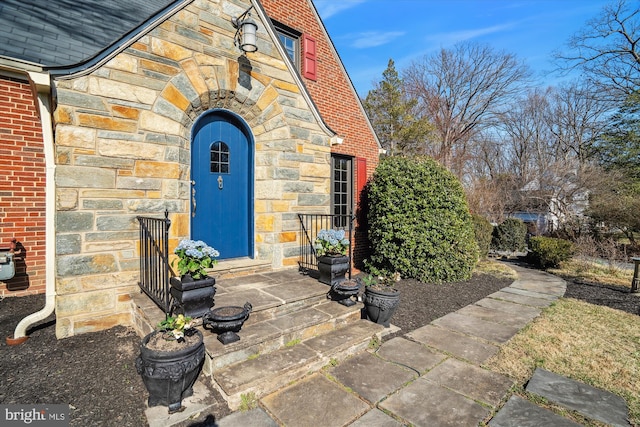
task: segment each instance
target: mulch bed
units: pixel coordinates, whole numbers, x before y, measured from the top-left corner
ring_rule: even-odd
[[[140,338],[130,329],[121,326],[97,333],[84,334],[60,340],[55,339],[54,316],[37,324],[30,332],[30,339],[24,344],[12,347],[6,345],[4,337],[11,336],[18,322],[27,315],[44,307],[44,295],[17,298],[4,298],[0,303],[0,404],[37,404],[69,403],[70,407],[70,425],[75,426],[143,426],[147,425],[145,415],[147,392],[135,368],[135,359],[138,355]],[[401,293],[401,302],[391,321],[402,331],[385,339],[404,334],[429,323],[433,320],[476,301],[510,284],[511,280],[484,274],[475,274],[470,281],[438,285],[420,283],[413,280],[402,280],[396,284]],[[566,296],[626,311],[638,315],[640,307],[640,297],[629,294],[628,288],[569,281]],[[213,392],[217,420],[231,412],[218,394]],[[210,415],[208,421],[199,425],[214,425]]]
[[[583,280],[574,280],[566,279],[568,282],[567,290],[564,297],[578,299],[596,305],[600,305],[619,310],[636,315],[640,315],[640,294],[635,295],[630,293],[630,288],[616,285],[611,285],[591,282]]]

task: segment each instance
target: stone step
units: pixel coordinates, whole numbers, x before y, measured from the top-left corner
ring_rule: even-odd
[[[245,360],[217,370],[212,373],[213,382],[232,410],[238,409],[243,399],[243,395],[259,398],[277,390],[296,380],[319,370],[324,366],[342,361],[348,357],[367,348],[374,337],[378,340],[390,330],[364,319],[358,320],[343,324],[337,328],[300,341],[293,341],[283,347],[266,354],[258,354]],[[332,305],[340,305],[332,301]]]
[[[307,304],[300,306],[296,305],[299,309],[292,311],[282,311],[266,310],[256,313],[256,318],[264,318],[258,322],[246,322],[239,333],[240,340],[235,342],[224,345],[217,339],[217,335],[210,331],[204,331],[204,340],[207,353],[204,370],[206,374],[213,374],[229,365],[237,363],[247,359],[273,352],[294,342],[306,340],[317,335],[333,330],[350,322],[358,321],[361,317],[362,303],[350,307],[346,307],[333,301],[322,300],[319,304],[311,298],[306,300]]]
[[[224,260],[218,262],[213,269],[209,269],[208,272],[209,276],[219,279],[231,278],[264,273],[272,271],[272,267],[271,262],[262,260],[245,258],[238,258],[240,259]]]
[[[252,312],[239,333],[240,341],[223,345],[212,331],[204,330],[206,354],[203,374],[211,377],[215,386],[233,409],[237,409],[241,402],[243,394],[254,393],[258,398],[327,365],[333,359],[339,360],[365,348],[375,334],[378,338],[394,330],[361,319],[363,304],[359,302],[348,308],[327,298],[328,286],[295,270],[283,270],[230,278],[224,277],[216,279],[216,293],[214,297],[214,308],[233,306],[243,307],[246,302],[252,303]],[[143,294],[134,298],[134,317],[137,323],[144,317],[154,325],[165,316]]]
[[[237,266],[247,266],[246,260],[241,260],[246,262],[235,261],[221,261],[209,275],[216,278],[216,293],[214,297],[214,308],[232,305],[243,306],[245,302],[250,302],[253,307],[253,312],[245,324],[248,325],[272,318],[280,314],[297,310],[303,307],[326,301],[326,294],[329,288],[315,280],[292,269],[279,271],[268,270],[261,273],[244,276],[238,274]],[[154,330],[157,324],[164,319],[165,315],[161,309],[147,296],[141,291],[132,292],[132,312],[134,326],[140,335],[144,336]],[[236,273],[231,277],[226,273],[232,270]],[[234,263],[235,268],[229,267],[228,263]],[[223,270],[217,270],[221,263]]]
[[[152,332],[158,323],[165,319],[165,314],[148,296],[141,291],[136,291],[131,294],[133,327],[136,329],[137,334],[143,337]]]

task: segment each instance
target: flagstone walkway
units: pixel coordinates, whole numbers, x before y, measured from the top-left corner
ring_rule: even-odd
[[[259,408],[245,412],[237,411],[214,424],[219,427],[273,426],[308,427],[364,427],[412,425],[429,427],[452,426],[477,426],[479,422],[486,420],[509,393],[514,381],[501,374],[484,369],[480,366],[522,328],[539,315],[542,309],[564,294],[566,286],[562,279],[540,271],[514,266],[520,277],[509,286],[473,304],[435,320],[430,324],[384,343],[377,349],[370,349],[261,398]],[[626,403],[618,397],[539,369],[528,385],[527,390],[591,418],[617,426],[628,426]],[[489,423],[490,427],[519,427],[549,425],[570,426],[578,424],[513,395]]]

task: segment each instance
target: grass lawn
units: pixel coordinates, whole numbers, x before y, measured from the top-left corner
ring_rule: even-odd
[[[637,315],[569,298],[562,298],[544,311],[542,315],[517,334],[509,343],[501,348],[500,352],[486,363],[486,367],[517,379],[515,393],[573,419],[579,423],[588,426],[602,426],[603,424],[585,419],[578,415],[544,402],[524,391],[524,386],[537,366],[614,393],[624,398],[629,406],[629,418],[633,426],[640,426],[640,319]],[[560,271],[550,271],[563,276],[578,276],[604,283],[630,283],[631,277],[612,270],[616,275],[608,275],[606,271],[581,270],[578,275],[570,264]]]
[[[548,272],[562,277],[573,278],[582,278],[596,283],[611,284],[621,286],[630,287],[633,274],[633,269],[624,269],[612,264],[598,263],[577,258],[575,258],[565,263],[559,268],[549,269]]]

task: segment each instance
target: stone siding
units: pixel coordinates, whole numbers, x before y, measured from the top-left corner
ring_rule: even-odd
[[[270,261],[274,269],[296,265],[299,238],[294,219],[297,212],[327,213],[329,209],[330,175],[329,137],[318,124],[273,43],[265,31],[265,23],[259,22],[259,51],[242,56],[233,43],[234,29],[230,21],[250,5],[244,2],[196,0],[91,74],[76,78],[56,81],[55,135],[57,204],[56,234],[57,258],[57,335],[63,337],[132,322],[129,294],[137,289],[139,248],[137,215],[161,217],[165,210],[170,211],[170,251],[183,238],[189,237],[190,211],[190,143],[192,126],[203,113],[212,108],[222,108],[237,114],[248,123],[255,141],[255,257]]]
[[[270,17],[304,34],[312,36],[316,41],[317,71],[315,80],[303,79],[324,120],[343,140],[342,144],[332,146],[332,153],[354,156],[354,207],[361,224],[356,224],[355,237],[353,242],[354,258],[358,266],[368,255],[368,244],[367,231],[362,225],[366,210],[360,203],[361,196],[356,184],[360,182],[365,182],[370,178],[378,163],[379,149],[375,137],[359,104],[357,96],[348,77],[343,70],[338,57],[333,53],[332,46],[321,23],[317,20],[311,0],[260,0]],[[366,169],[358,170],[355,158],[366,159]],[[363,97],[367,94],[359,94]]]

